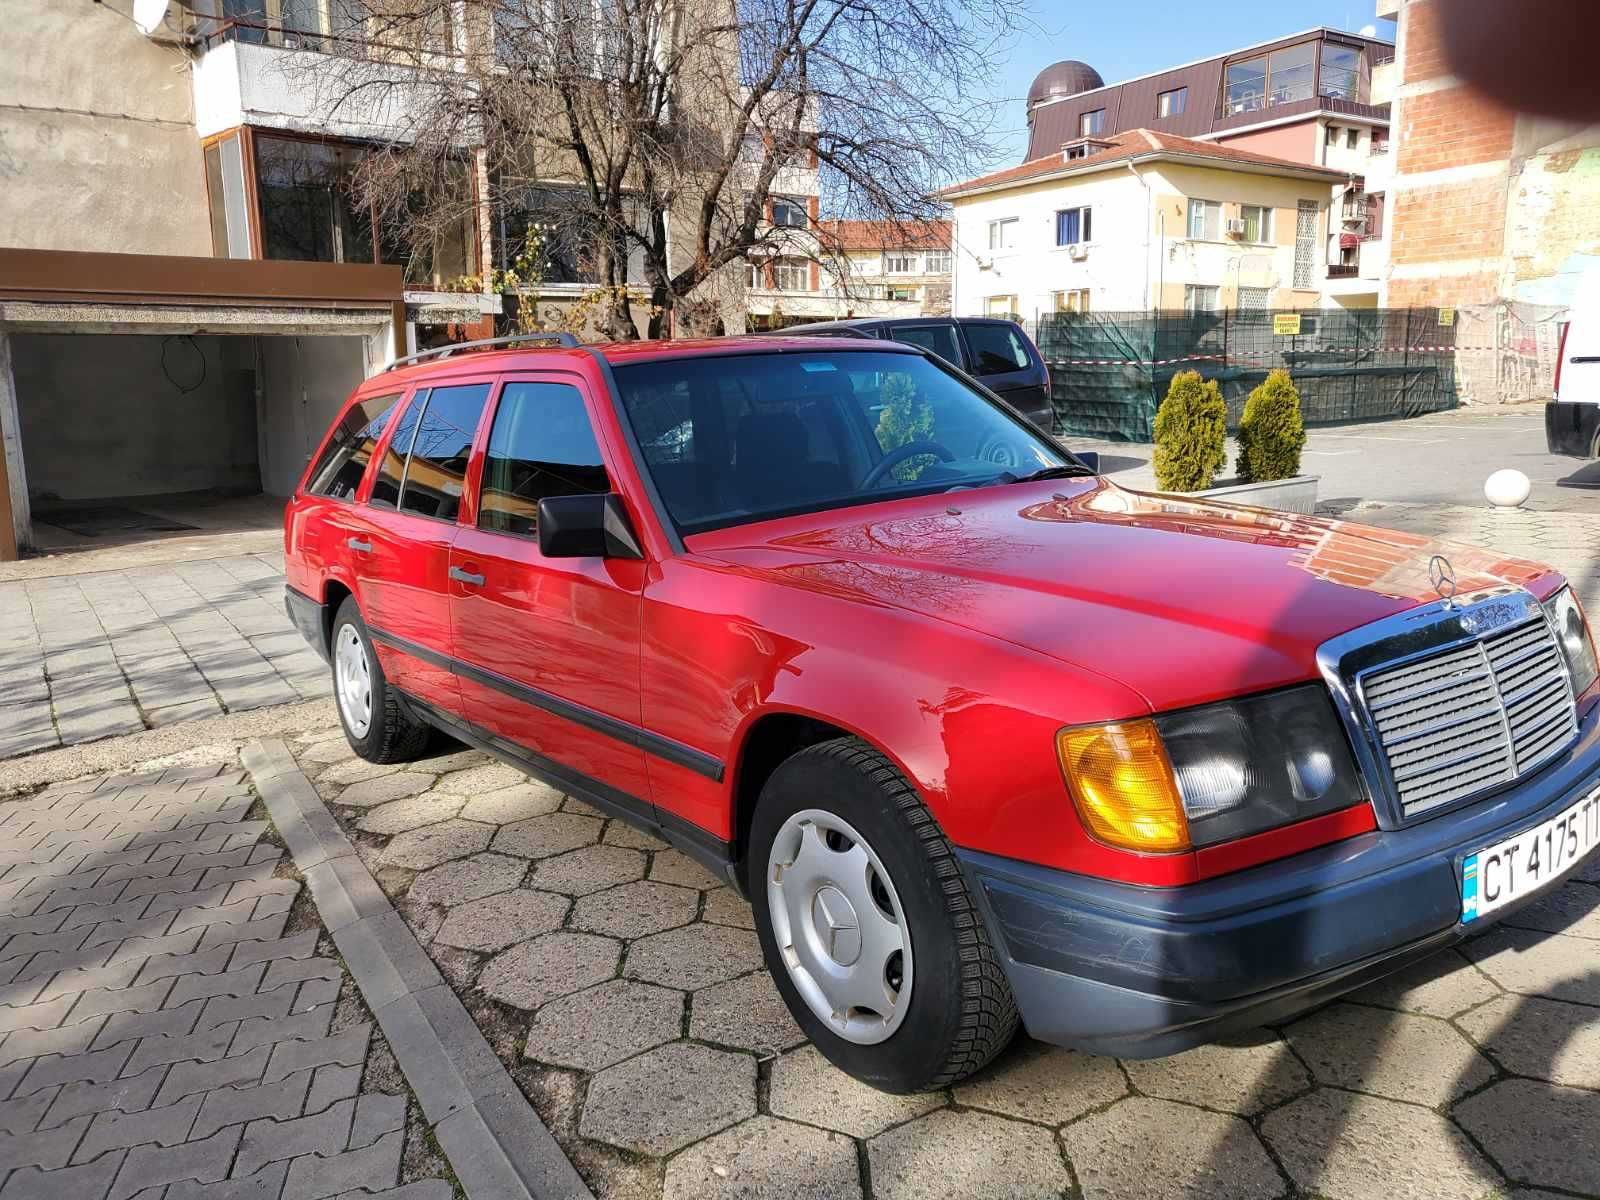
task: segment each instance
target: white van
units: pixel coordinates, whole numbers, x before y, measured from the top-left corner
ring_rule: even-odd
[[[1591,269],[1581,278],[1568,321],[1561,327],[1554,383],[1554,399],[1546,405],[1547,446],[1551,453],[1587,459],[1600,458],[1600,270]]]

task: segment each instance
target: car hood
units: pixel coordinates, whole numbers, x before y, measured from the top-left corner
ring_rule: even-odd
[[[1317,678],[1316,649],[1327,638],[1439,597],[1428,572],[1434,555],[1447,557],[1460,594],[1501,583],[1526,588],[1543,598],[1556,588],[1560,577],[1539,564],[1407,533],[1330,520],[1130,491],[1102,479],[1074,479],[923,497],[735,527],[689,538],[690,549],[801,588],[922,613],[1115,678],[1138,691],[1154,709],[1171,708]]]

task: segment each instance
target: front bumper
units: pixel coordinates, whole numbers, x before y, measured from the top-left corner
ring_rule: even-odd
[[[1597,439],[1600,435],[1600,403],[1549,401],[1545,407],[1545,425],[1547,437],[1547,449],[1553,454],[1586,459],[1595,457]]]
[[[1566,754],[1530,778],[1480,803],[1404,829],[1369,833],[1228,876],[1177,888],[1150,888],[1112,882],[961,849],[957,852],[1002,957],[1025,1027],[1036,1039],[1129,1058],[1172,1054],[1240,1029],[1277,1021],[1322,1003],[1493,924],[1522,905],[1510,905],[1465,927],[1461,923],[1461,864],[1465,856],[1541,822],[1594,789],[1600,770],[1600,707],[1592,704],[1581,720],[1579,737]]]

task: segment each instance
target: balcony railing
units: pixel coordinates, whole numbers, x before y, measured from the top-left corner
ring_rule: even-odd
[[[1360,264],[1356,263],[1329,264],[1327,271],[1327,279],[1357,278],[1360,274]]]
[[[309,29],[262,21],[229,19],[204,21],[198,39],[207,50],[230,41],[293,50],[304,50],[416,66],[436,66],[460,56],[445,36],[426,36],[411,44],[370,38],[364,31],[334,32],[330,29]]]

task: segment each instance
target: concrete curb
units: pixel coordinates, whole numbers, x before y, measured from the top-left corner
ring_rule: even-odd
[[[265,739],[243,747],[240,758],[307,883],[322,919],[376,1019],[460,1183],[472,1200],[594,1200],[590,1191],[507,1072],[460,1001],[388,899],[282,741]]]

